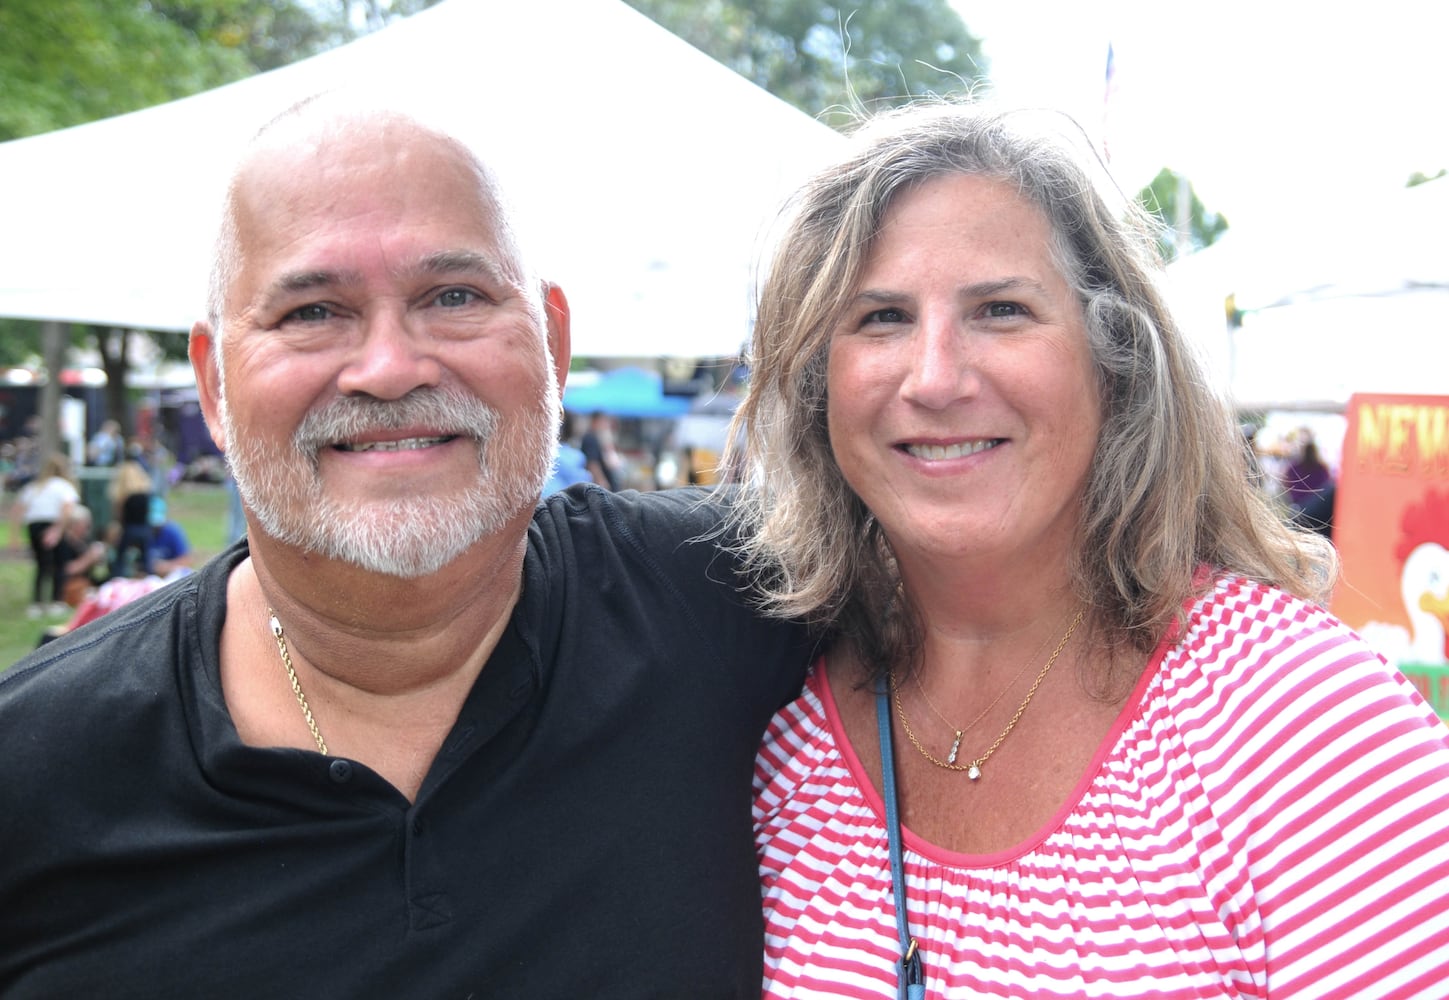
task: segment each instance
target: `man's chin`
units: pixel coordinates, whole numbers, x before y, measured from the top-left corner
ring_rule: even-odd
[[[375,501],[351,507],[328,502],[318,509],[309,530],[298,533],[305,546],[329,558],[389,576],[414,578],[438,572],[482,540],[502,531],[520,511],[505,509],[496,497],[459,496],[447,497],[413,497],[395,501]]]
[[[500,491],[498,479],[487,482],[475,475],[465,484],[404,480],[359,482],[357,495],[349,495],[346,483],[317,476],[306,489],[288,489],[277,483],[253,512],[264,532],[280,544],[367,571],[407,579],[430,575],[447,566],[480,542],[514,526],[516,520],[532,515],[542,484],[541,477],[517,474],[536,471],[507,469],[503,478],[513,486]]]

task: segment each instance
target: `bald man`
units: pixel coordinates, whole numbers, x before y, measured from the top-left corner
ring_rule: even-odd
[[[752,614],[727,547],[700,539],[719,524],[720,508],[704,494],[614,494],[588,485],[538,501],[549,472],[569,344],[568,302],[524,260],[504,192],[470,148],[413,116],[324,97],[289,110],[260,133],[238,165],[226,196],[206,319],[193,327],[190,350],[207,425],[229,462],[245,506],[248,536],[190,577],[45,647],[0,676],[0,992],[7,997],[545,997],[758,996],[763,941],[750,812],[752,759],[768,718],[798,690],[809,649],[804,633]]]

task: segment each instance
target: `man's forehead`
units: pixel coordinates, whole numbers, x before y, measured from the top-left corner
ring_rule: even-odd
[[[448,131],[406,112],[319,98],[279,116],[256,136],[234,172],[218,249],[218,268],[213,277],[218,315],[228,307],[234,281],[270,285],[279,273],[317,271],[342,272],[400,268],[413,272],[436,268],[448,255],[476,255],[472,264],[481,272],[504,278],[498,286],[531,287],[536,282],[522,249],[512,209],[484,161]],[[366,244],[381,252],[370,257],[361,251]]]
[[[300,185],[325,184],[346,173],[367,170],[398,173],[399,183],[433,183],[447,175],[474,191],[481,202],[491,204],[497,200],[496,184],[477,157],[458,140],[426,128],[409,119],[388,115],[324,115],[278,122],[258,137],[241,161],[235,176],[238,188],[259,182],[271,185]]]
[[[405,123],[401,129],[334,128],[330,121],[323,128],[312,128],[294,141],[280,133],[255,149],[238,171],[232,194],[232,208],[239,233],[247,241],[274,236],[288,240],[300,229],[346,225],[349,220],[378,219],[410,225],[421,217],[465,235],[467,245],[506,257],[513,251],[511,224],[489,178],[474,157],[456,143]],[[422,252],[447,251],[451,246],[426,247]]]
[[[287,146],[328,145],[354,137],[373,139],[382,136],[407,136],[416,141],[432,141],[442,144],[462,145],[446,131],[426,123],[415,114],[393,107],[345,99],[331,94],[302,102],[275,118],[260,129],[251,144],[254,149],[276,144]]]

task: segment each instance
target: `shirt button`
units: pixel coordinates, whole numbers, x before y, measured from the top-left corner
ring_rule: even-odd
[[[415,817],[412,822],[411,829],[414,836],[420,836],[424,833],[425,825],[421,818]]]
[[[338,759],[333,761],[329,767],[329,775],[333,781],[340,784],[346,783],[351,780],[353,769],[349,760]]]

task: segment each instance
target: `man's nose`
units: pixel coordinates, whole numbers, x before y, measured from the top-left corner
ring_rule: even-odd
[[[436,344],[420,324],[410,320],[403,306],[390,304],[368,314],[364,319],[360,337],[338,378],[338,390],[345,395],[365,394],[381,399],[398,399],[417,388],[437,386],[441,381],[442,367],[435,354]]]

